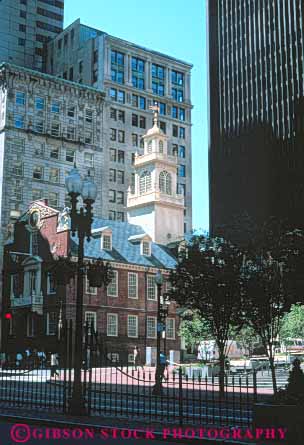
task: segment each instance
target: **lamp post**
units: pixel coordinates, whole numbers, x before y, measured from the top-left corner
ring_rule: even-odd
[[[162,329],[161,306],[161,293],[163,282],[163,277],[159,269],[155,276],[155,280],[157,287],[157,355],[155,377],[155,384],[153,388],[153,395],[160,395],[162,392],[162,381],[160,367],[160,353],[161,335]]]
[[[75,338],[74,351],[74,377],[72,395],[70,403],[70,413],[73,415],[86,415],[85,401],[83,396],[81,379],[82,357],[83,325],[83,290],[85,269],[84,262],[84,239],[90,240],[93,217],[92,207],[97,195],[97,188],[89,176],[83,180],[80,175],[75,165],[70,173],[66,178],[66,187],[71,200],[71,210],[70,214],[71,220],[71,229],[73,237],[77,231],[79,240],[78,245],[77,282],[76,313]],[[77,210],[78,199],[81,195],[85,206]]]

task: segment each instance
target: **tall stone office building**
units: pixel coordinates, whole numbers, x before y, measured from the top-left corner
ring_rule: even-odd
[[[102,167],[104,163],[103,142],[103,123],[104,93],[91,87],[78,84],[24,68],[8,64],[1,64],[0,69],[0,196],[0,258],[2,262],[3,245],[12,235],[12,218],[20,216],[32,201],[43,198],[47,199],[50,206],[61,209],[69,205],[65,185],[65,175],[72,169],[75,161],[83,177],[90,171],[98,190],[98,199],[94,205],[94,213],[99,217],[102,213],[102,204],[105,200],[104,194],[107,189],[106,180],[102,173]]]
[[[105,91],[106,95],[104,119],[104,142],[103,151],[104,161],[102,173],[108,186],[108,194],[107,201],[103,203],[103,217],[113,220],[126,220],[126,209],[127,189],[134,186],[134,169],[135,155],[143,153],[144,142],[142,138],[147,128],[151,128],[153,116],[149,107],[157,102],[160,110],[160,128],[170,138],[169,153],[178,156],[178,171],[177,192],[185,196],[185,215],[184,231],[189,231],[192,225],[191,160],[191,121],[190,74],[192,65],[174,58],[139,46],[109,35],[101,31],[82,25],[78,19],[48,44],[47,59],[47,70],[49,74],[93,87]]]
[[[259,225],[271,215],[287,219],[291,225],[300,225],[300,216],[304,211],[304,199],[299,199],[299,195],[303,196],[304,181],[303,176],[303,143],[299,137],[302,125],[297,124],[302,115],[300,104],[304,93],[304,6],[302,0],[208,0],[207,7],[209,50],[209,137],[210,205],[210,226],[213,233],[245,212]]]
[[[42,63],[43,59],[44,46],[48,40],[53,38],[62,31],[63,27],[64,0],[0,0],[0,63],[6,62],[41,71],[44,68]]]

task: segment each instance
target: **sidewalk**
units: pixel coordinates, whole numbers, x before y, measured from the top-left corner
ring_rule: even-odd
[[[146,423],[142,421],[141,422],[128,419],[120,419],[108,417],[77,417],[56,413],[40,413],[36,411],[32,411],[27,409],[10,408],[6,409],[0,407],[0,423],[18,423],[36,426],[63,428],[91,428],[97,430],[103,429],[130,430],[136,430],[140,433],[146,430],[152,430],[156,439],[164,441],[164,443],[169,442],[192,443],[203,445],[259,445],[253,441],[234,441],[230,439],[212,439],[199,437],[199,428],[209,428],[205,425],[186,425],[180,426],[172,424]],[[188,430],[196,430],[196,435],[192,438],[183,437],[181,438],[174,436],[173,429],[180,430],[183,434]],[[163,429],[170,429],[171,433],[166,433],[165,439]],[[219,428],[210,424],[209,429]],[[81,443],[81,445],[89,444],[89,440],[85,443]],[[136,438],[132,443],[136,442]],[[102,442],[106,445],[106,441]],[[266,442],[270,445],[269,441]]]

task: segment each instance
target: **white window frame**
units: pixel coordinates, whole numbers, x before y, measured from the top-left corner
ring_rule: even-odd
[[[33,179],[41,181],[42,179],[43,181],[44,175],[44,170],[43,166],[36,165],[35,167],[34,165],[33,174]],[[40,178],[34,177],[35,172],[35,170],[37,174],[39,170],[41,174],[41,177]]]
[[[118,272],[119,271],[115,270],[111,272],[114,274],[110,284],[107,287],[107,296],[116,298],[117,296],[118,298]],[[115,293],[110,293],[110,288],[114,281],[115,281]]]
[[[25,126],[25,119],[24,115],[19,114],[15,114],[14,117],[14,127],[16,128],[23,129]]]
[[[50,275],[52,274],[48,273],[47,276],[47,293],[48,295],[52,295],[56,294],[56,289],[51,291],[50,280]]]
[[[25,92],[20,91],[16,91],[15,96],[15,104],[18,106],[25,106],[26,96]]]
[[[112,313],[107,313],[107,336],[112,337],[118,337],[118,314]],[[109,324],[109,319],[110,317],[114,317],[116,321],[115,324],[115,334],[109,332],[110,322]]]
[[[49,192],[49,206],[51,207],[53,206],[55,208],[59,207],[59,193],[55,192]],[[51,195],[56,195],[57,199],[56,197],[56,204],[52,202],[51,201]]]
[[[84,164],[85,166],[90,168],[94,168],[94,154],[89,152],[85,152],[84,155]],[[85,158],[88,156],[91,158],[89,159]]]
[[[56,322],[57,324],[57,317],[56,318],[55,324],[55,328],[54,332],[50,332],[50,313],[52,313],[56,315],[57,316],[57,314],[57,313],[53,311],[51,312],[47,312],[46,317],[46,335],[48,336],[52,336],[56,335],[57,327]]]
[[[151,256],[151,242],[147,240],[142,240],[141,245],[141,255],[146,256]],[[145,253],[144,250],[144,245],[147,244],[148,246],[148,253]]]
[[[54,122],[52,122],[51,127],[51,135],[55,137],[59,137],[60,135],[60,123]]]
[[[112,233],[108,232],[107,233],[103,233],[101,239],[101,249],[104,250],[111,251],[112,249]],[[110,243],[110,247],[104,247],[104,237],[109,237]]]
[[[42,199],[43,195],[43,190],[39,189],[32,189],[32,197],[33,201],[36,201]],[[34,197],[34,194],[37,192],[39,192],[39,197]]]
[[[91,327],[91,321],[93,318],[93,326],[95,333],[97,330],[97,313],[93,311],[85,311],[84,318],[84,322],[86,326],[88,319],[86,318],[90,318],[88,328],[89,326],[89,331]],[[87,317],[88,316],[90,317]]]
[[[166,319],[166,338],[170,340],[175,340],[175,318],[169,317],[167,318]],[[172,329],[173,333],[172,337],[171,335],[168,335],[169,327],[168,329],[169,321],[172,322],[172,328],[170,328],[170,330]]]
[[[147,275],[147,290],[146,288],[147,296],[147,300],[154,301],[158,300],[157,299],[157,287],[155,281],[155,275]],[[149,279],[150,280],[153,279],[154,281],[154,298],[149,298],[149,289],[153,288],[152,287],[149,283]]]
[[[146,325],[147,333],[147,338],[156,338],[157,336],[157,317],[155,316],[147,316],[147,327]],[[153,319],[155,324],[154,335],[149,335],[148,325],[148,321],[149,319]]]
[[[138,299],[138,274],[134,272],[128,272],[128,298],[137,299]],[[135,283],[131,283],[132,277],[135,277]],[[134,291],[134,285],[135,287],[135,294],[130,290],[133,289]]]
[[[60,108],[61,104],[60,101],[59,101],[55,99],[53,99],[51,103],[51,113],[60,113]]]
[[[49,182],[55,183],[59,183],[60,181],[60,172],[59,168],[50,167],[49,172]],[[55,175],[51,173],[56,173]]]
[[[35,132],[40,133],[40,134],[44,132],[44,121],[41,119],[36,119],[35,122]]]
[[[38,96],[36,96],[35,99],[35,110],[37,110],[41,111],[45,109],[45,98]],[[36,105],[39,104],[38,106]],[[42,108],[41,106],[42,103]]]
[[[86,108],[85,111],[85,122],[91,124],[92,124],[93,120],[93,110],[88,108]]]
[[[127,336],[130,338],[138,338],[138,316],[136,315],[128,315],[127,322]],[[132,319],[136,321],[135,325],[135,329],[136,331],[135,335],[131,335],[130,332],[130,327],[129,323],[131,319]]]
[[[86,294],[95,295],[97,295],[97,287],[91,287],[88,279],[87,275],[85,275],[85,290]]]
[[[74,149],[70,148],[66,148],[65,159],[66,162],[74,163],[76,159],[76,151]],[[72,153],[73,151],[73,159],[72,161],[68,160],[67,161],[68,152]],[[70,158],[70,155],[69,156]]]

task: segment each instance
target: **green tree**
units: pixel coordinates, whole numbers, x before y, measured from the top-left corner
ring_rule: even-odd
[[[208,323],[205,319],[201,317],[197,311],[193,311],[187,310],[182,316],[182,320],[179,331],[180,335],[184,338],[187,346],[194,346],[201,342],[201,341],[206,340],[213,339],[210,331],[210,327]]]
[[[298,304],[293,304],[289,312],[285,314],[282,321],[282,325],[280,333],[280,337],[283,339],[292,338],[299,338],[304,339],[304,305]]]
[[[241,330],[236,333],[233,333],[232,336],[233,340],[234,340],[240,344],[243,349],[248,351],[249,356],[251,356],[253,352],[254,345],[258,343],[258,339],[257,335],[251,326],[247,325],[244,325],[241,329]]]
[[[197,311],[200,316],[208,321],[210,332],[216,343],[219,352],[220,372],[219,381],[221,394],[224,394],[225,361],[229,344],[229,334],[233,325],[236,330],[240,327],[241,317],[240,269],[243,259],[241,252],[230,243],[221,238],[210,238],[203,236],[193,237],[191,241],[180,254],[178,266],[171,274],[170,280],[172,284],[171,297],[181,305]]]
[[[262,343],[269,361],[272,376],[273,388],[275,394],[277,391],[277,387],[274,360],[274,343],[279,334],[283,317],[290,306],[288,299],[288,295],[285,290],[283,283],[283,276],[282,265],[278,261],[273,259],[269,253],[244,262],[242,269],[243,311],[244,319],[259,337]]]

